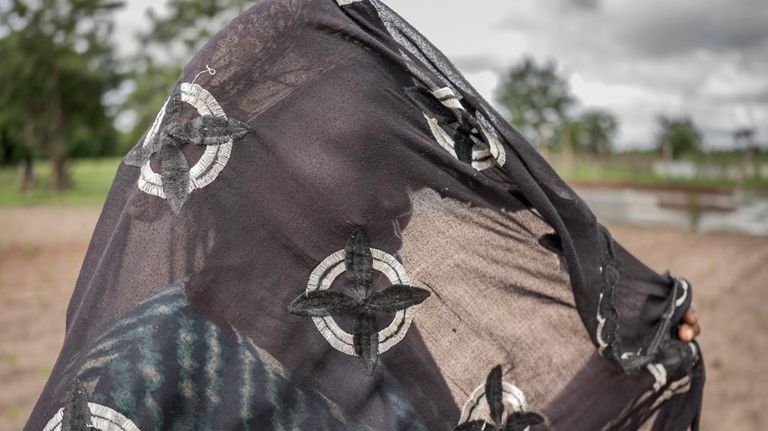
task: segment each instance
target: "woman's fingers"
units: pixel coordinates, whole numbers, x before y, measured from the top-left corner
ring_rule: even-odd
[[[688,324],[681,324],[678,329],[678,337],[681,341],[688,342],[692,341],[695,337],[693,327]]]
[[[695,325],[698,324],[698,319],[695,313],[692,309],[689,309],[689,310],[685,312],[682,318],[683,321],[691,325]]]
[[[678,329],[678,338],[683,341],[688,342],[692,341],[701,333],[701,329],[696,314],[692,310],[688,310],[682,317],[682,322]]]

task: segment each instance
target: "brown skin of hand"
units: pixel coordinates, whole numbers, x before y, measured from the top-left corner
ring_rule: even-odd
[[[682,322],[678,329],[678,336],[681,341],[688,342],[692,341],[701,333],[701,329],[699,325],[697,316],[693,310],[689,310],[684,313],[682,318]]]

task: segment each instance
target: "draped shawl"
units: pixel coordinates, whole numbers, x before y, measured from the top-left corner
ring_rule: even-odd
[[[66,337],[56,364],[25,429],[30,430],[293,430],[633,430],[680,431],[697,427],[704,373],[697,344],[678,341],[675,332],[682,315],[690,306],[692,291],[686,279],[653,272],[619,245],[580,198],[431,43],[379,0],[265,0],[236,18],[208,42],[187,65],[149,129],[120,165],[88,249],[66,316]]]

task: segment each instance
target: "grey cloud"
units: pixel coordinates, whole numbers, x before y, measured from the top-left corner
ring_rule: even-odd
[[[600,0],[566,0],[566,6],[574,6],[578,8],[589,10],[595,10],[600,8],[602,1]]]
[[[498,57],[494,57],[489,55],[467,55],[463,56],[452,57],[452,61],[463,73],[475,73],[485,71],[492,71],[498,73],[503,73],[507,68],[499,61]]]
[[[708,97],[708,100],[719,103],[743,103],[763,105],[768,106],[768,82],[762,89],[752,92],[748,92],[734,91],[733,93]]]
[[[768,8],[763,1],[744,0],[740,1],[720,1],[702,2],[696,7],[682,7],[668,1],[656,9],[649,5],[647,9],[636,11],[622,23],[616,23],[617,36],[624,45],[642,55],[653,56],[662,56],[685,55],[696,50],[716,52],[725,52],[736,49],[747,49],[760,46],[768,40]]]

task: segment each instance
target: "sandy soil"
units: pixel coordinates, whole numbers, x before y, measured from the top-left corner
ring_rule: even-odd
[[[707,367],[707,379],[702,430],[762,431],[768,429],[768,381],[763,355],[768,353],[768,238],[761,238],[723,234],[702,234],[679,230],[648,229],[612,226],[611,230],[615,238],[652,268],[661,271],[668,270],[691,281],[694,291],[693,306],[700,318],[703,330],[700,340]]]
[[[703,430],[761,431],[768,427],[768,380],[761,358],[768,348],[768,239],[722,234],[704,234],[673,230],[612,226],[612,232],[617,239],[652,267],[661,271],[669,269],[675,274],[687,277],[694,285],[694,303],[704,326],[704,334],[700,337],[708,367]],[[95,208],[53,207],[32,207],[28,208],[0,208],[0,328],[0,431],[18,430],[23,426],[55,360],[63,338],[64,318],[67,302],[79,270],[99,210]]]

